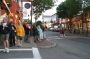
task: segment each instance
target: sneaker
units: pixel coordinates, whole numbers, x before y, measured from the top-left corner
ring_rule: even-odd
[[[7,48],[5,48],[5,52],[8,53],[9,53],[9,49]]]

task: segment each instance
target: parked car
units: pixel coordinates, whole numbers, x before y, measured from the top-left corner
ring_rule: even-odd
[[[55,28],[51,27],[47,30],[53,31],[54,29]]]

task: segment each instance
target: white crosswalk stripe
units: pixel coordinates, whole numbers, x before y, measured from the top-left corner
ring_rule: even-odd
[[[9,51],[32,51],[33,53],[33,58],[4,58],[7,59],[42,59],[39,52],[38,48],[34,48],[34,47],[31,49],[9,49]],[[3,51],[5,49],[0,49],[0,51]]]

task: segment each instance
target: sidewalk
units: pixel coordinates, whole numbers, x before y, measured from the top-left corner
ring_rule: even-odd
[[[77,36],[88,37],[90,37],[90,33],[87,34],[83,33],[73,33],[65,32],[66,35],[69,36],[67,35],[72,36],[72,35]]]
[[[74,37],[72,38],[76,37],[77,39],[77,37],[82,38],[90,38],[90,36],[85,34],[79,34],[66,32],[65,35],[68,37]]]
[[[35,43],[33,40],[35,39],[32,37],[31,36],[29,42],[36,47],[41,48],[50,48],[56,46],[56,43],[52,41],[50,41],[50,40],[46,38],[47,39],[43,39],[40,41]]]
[[[37,47],[44,48],[49,48],[57,46],[56,45],[56,43],[51,41],[48,39],[45,39],[41,40],[41,41],[36,43],[37,45]]]
[[[50,48],[56,46],[56,43],[53,40],[51,40],[51,38],[46,38],[46,39],[40,41],[40,42],[34,43],[33,39],[34,40],[33,37],[30,37],[30,39],[29,39],[29,43],[23,42],[22,46],[23,45],[23,48],[39,47],[39,48]],[[81,38],[81,39],[84,38],[84,39],[89,39],[90,37],[89,36],[81,35],[81,34],[72,34],[72,33],[68,33],[69,32],[65,33],[66,37],[59,37],[59,36],[56,36],[62,39]],[[1,44],[0,44],[0,48],[2,48]],[[52,37],[53,38],[53,37]],[[56,37],[55,38],[56,38]],[[15,48],[15,47],[14,48]]]
[[[44,39],[40,41],[35,43],[33,40],[35,39],[32,37],[30,37],[29,42],[31,43],[23,43],[23,46],[27,47],[27,46],[31,44],[32,46],[40,48],[50,48],[56,46],[56,43],[51,41],[48,39]]]
[[[52,40],[48,38],[41,40],[40,42],[34,43],[33,39],[34,40],[33,36],[32,38],[31,36],[29,42],[31,43],[25,43],[24,41],[23,45],[24,47],[28,47],[32,46],[40,48],[50,48],[56,46],[56,42],[55,42]],[[89,36],[78,34],[66,33],[65,32],[66,37],[58,37],[64,39],[77,38],[83,38],[86,39],[84,38],[89,39],[90,37]]]
[[[21,48],[30,48],[34,47],[43,48],[50,48],[56,46],[56,43],[51,41],[48,39],[41,40],[40,42],[34,43],[33,39],[34,41],[33,37],[30,37],[29,42],[28,40],[28,44],[27,42],[23,42],[22,45],[23,47]],[[0,49],[4,48],[3,47],[3,43],[1,46],[0,44]],[[15,46],[13,47],[9,47],[12,48],[18,48]]]

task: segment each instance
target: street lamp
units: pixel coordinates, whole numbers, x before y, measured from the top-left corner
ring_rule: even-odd
[[[30,0],[31,4],[31,26],[32,24],[32,15],[33,17],[32,12],[33,11],[32,4],[33,0]]]
[[[32,10],[33,12],[32,4],[33,0],[30,0],[31,4],[31,30],[32,28],[32,15],[33,17]],[[31,35],[33,35],[32,30],[31,31]]]

